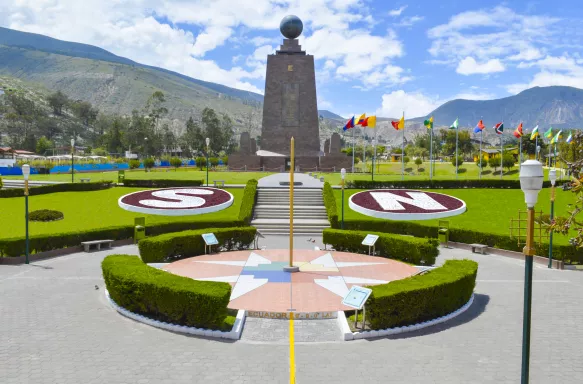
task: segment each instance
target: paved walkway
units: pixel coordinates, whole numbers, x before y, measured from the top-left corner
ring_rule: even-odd
[[[258,180],[258,187],[263,188],[289,188],[289,186],[284,186],[280,185],[280,182],[289,182],[289,172],[285,173],[279,173],[267,176],[262,178]],[[302,182],[301,186],[296,185],[295,188],[323,188],[324,183],[307,174],[301,173],[294,173],[294,182]]]
[[[0,384],[85,383],[245,383],[250,382],[287,383],[289,362],[288,345],[280,344],[218,341],[180,335],[150,327],[122,317],[110,308],[104,300],[100,263],[106,254],[135,252],[135,247],[129,246],[92,254],[81,253],[21,266],[0,266]],[[472,258],[480,263],[475,303],[468,311],[450,322],[411,334],[370,341],[299,343],[296,347],[297,383],[357,383],[517,383],[520,379],[523,280],[524,264],[518,260],[488,255],[478,255],[462,250],[444,250],[439,262],[449,258]],[[583,341],[583,274],[575,271],[556,271],[535,265],[533,294],[531,383],[582,383],[583,367],[580,354]]]

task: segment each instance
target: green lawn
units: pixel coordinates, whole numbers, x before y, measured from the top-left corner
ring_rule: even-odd
[[[126,170],[125,173],[127,179],[165,179],[188,180],[204,180],[206,183],[206,171],[201,171],[190,168],[190,169],[179,168],[178,170],[170,169],[157,170],[150,172],[146,172],[143,170]],[[272,174],[272,172],[238,172],[216,171],[209,171],[209,182],[212,186],[214,180],[223,180],[228,184],[244,184],[251,179],[258,179]],[[89,178],[93,181],[98,181],[105,180],[118,182],[118,171],[113,172],[85,173],[75,173],[75,180],[79,181],[80,177]],[[29,179],[43,181],[56,181],[71,182],[71,174],[51,174],[49,175],[31,175]],[[5,179],[22,179],[22,176],[6,176]]]
[[[443,219],[450,221],[450,228],[458,228],[473,229],[485,232],[506,235],[510,236],[510,220],[518,217],[518,211],[526,209],[523,192],[518,189],[449,189],[445,190],[432,190],[435,192],[447,194],[461,199],[466,202],[467,210],[464,214]],[[570,209],[568,205],[574,202],[575,195],[571,192],[556,189],[555,214],[565,216]],[[348,207],[348,198],[353,194],[363,190],[345,189],[345,219],[376,221],[382,220],[357,213]],[[544,214],[550,214],[550,188],[545,188],[539,194],[536,212],[542,210]],[[555,234],[554,241],[559,244],[568,244],[568,237]],[[341,213],[341,190],[334,190],[339,214]],[[418,221],[418,223],[434,226],[438,225],[438,220],[429,220],[425,221]]]
[[[233,206],[219,212],[185,217],[167,217],[129,212],[118,207],[117,199],[123,195],[144,189],[140,188],[117,187],[105,190],[85,192],[64,192],[33,196],[29,198],[29,210],[48,209],[58,210],[64,213],[64,220],[52,222],[30,222],[30,235],[71,232],[102,228],[113,226],[133,225],[135,217],[146,217],[146,224],[186,221],[197,221],[219,219],[227,220],[238,218],[241,201],[243,194],[243,189],[226,189],[235,196]],[[0,238],[7,238],[24,236],[25,227],[24,208],[24,198],[0,198],[0,214],[3,222],[0,234]]]

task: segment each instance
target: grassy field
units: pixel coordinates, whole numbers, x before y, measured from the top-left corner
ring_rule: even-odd
[[[450,228],[464,228],[505,235],[510,235],[510,220],[518,217],[518,210],[525,210],[524,195],[521,190],[483,189],[450,189],[446,190],[434,190],[434,192],[443,193],[459,198],[467,204],[467,211],[463,214],[443,219],[450,221]],[[557,189],[555,204],[555,216],[565,216],[570,209],[569,205],[574,202],[575,195],[571,192]],[[382,220],[357,213],[348,207],[348,199],[352,194],[362,191],[348,188],[345,192],[345,219],[376,221]],[[544,214],[550,214],[550,189],[546,188],[539,193],[538,202],[536,206],[536,212],[542,210]],[[559,244],[568,244],[568,237],[555,234],[554,241]],[[334,190],[335,195],[340,215],[341,209],[341,190]],[[432,226],[438,225],[438,220],[417,221]]]
[[[65,192],[33,196],[29,197],[29,207],[30,211],[41,209],[51,209],[60,211],[64,213],[64,220],[52,222],[29,222],[30,236],[41,234],[71,232],[115,226],[133,225],[135,217],[146,217],[146,224],[186,221],[205,221],[215,219],[233,219],[238,217],[243,193],[243,189],[226,189],[235,196],[233,206],[219,212],[185,217],[167,217],[129,212],[119,208],[117,201],[120,196],[136,191],[143,190],[143,188],[132,188],[118,187],[105,190],[86,192]],[[0,238],[7,238],[24,236],[25,227],[24,208],[24,198],[6,198],[0,199],[0,213],[3,224],[0,230]]]

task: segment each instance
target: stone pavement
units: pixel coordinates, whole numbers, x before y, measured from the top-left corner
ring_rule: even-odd
[[[289,188],[289,186],[284,186],[280,185],[280,182],[289,182],[289,172],[287,173],[278,173],[267,176],[259,179],[258,183],[258,187],[263,188]],[[303,173],[294,173],[294,182],[302,182],[302,186],[296,185],[294,189],[301,188],[323,188],[324,183],[307,174]]]
[[[122,317],[109,307],[104,298],[100,262],[107,253],[135,253],[135,247],[128,246],[91,254],[80,253],[20,266],[0,266],[0,383],[52,383],[242,383],[249,382],[288,383],[288,345],[278,343],[228,342],[180,335],[150,327]],[[359,340],[350,342],[300,343],[296,346],[297,383],[353,383],[357,381],[373,383],[517,383],[520,379],[523,279],[524,265],[521,261],[497,256],[472,254],[465,250],[445,249],[439,259],[439,263],[448,258],[472,258],[480,263],[475,303],[468,311],[452,321],[414,333],[376,340]],[[576,271],[558,271],[535,265],[534,275],[532,329],[531,383],[583,383],[583,366],[580,355],[583,342],[583,274]],[[296,338],[303,329],[296,327]]]
[[[245,325],[240,342],[280,344],[289,345],[289,320],[281,319],[269,319],[246,317]],[[294,335],[296,343],[333,342],[339,342],[343,340],[343,336],[337,319],[321,319],[319,320],[294,320]]]

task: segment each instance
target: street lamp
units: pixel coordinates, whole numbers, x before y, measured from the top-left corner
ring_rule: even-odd
[[[529,381],[530,338],[531,316],[532,283],[533,263],[533,257],[535,253],[534,244],[534,207],[537,201],[538,194],[542,188],[543,180],[543,168],[541,163],[535,160],[527,160],[522,165],[520,171],[520,184],[525,196],[525,200],[528,209],[527,222],[526,244],[523,250],[525,257],[525,273],[524,296],[523,331],[522,356],[521,384],[527,384]]]
[[[341,170],[341,178],[342,194],[341,199],[342,203],[341,216],[341,229],[344,229],[344,188],[345,180],[346,170],[347,169],[343,168]]]
[[[209,148],[210,140],[208,137],[205,139],[206,145],[206,172],[207,188],[209,185],[208,175],[209,169]]]
[[[550,195],[551,204],[550,217],[551,223],[554,218],[554,212],[555,190],[555,185],[557,177],[555,168],[549,170],[549,179],[551,183],[551,197]],[[553,232],[551,229],[549,236],[550,236],[549,241],[549,257],[548,268],[552,268],[552,256],[553,248],[552,250],[553,238]]]
[[[22,166],[22,171],[24,179],[24,185],[25,207],[25,264],[29,264],[29,229],[28,200],[29,190],[28,183],[30,172],[30,167],[27,163]]]
[[[73,139],[71,139],[71,167],[72,179],[72,183],[74,183],[74,148],[75,140]]]

